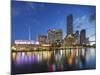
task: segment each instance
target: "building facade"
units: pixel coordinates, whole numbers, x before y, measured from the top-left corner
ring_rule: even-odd
[[[73,15],[71,14],[67,16],[67,35],[72,34],[73,34]]]
[[[62,40],[63,33],[61,29],[57,30],[55,32],[55,40],[63,41]]]
[[[48,37],[47,35],[48,40],[48,44],[49,42],[51,44],[56,42],[56,40],[57,40],[61,41],[62,39],[63,33],[61,29],[56,30],[54,29],[49,29],[48,32]]]
[[[80,44],[80,34],[78,30],[77,30],[74,35],[74,36],[76,40],[76,44]]]
[[[80,36],[80,44],[85,44],[86,42],[86,30],[84,28],[82,31],[81,29]]]
[[[48,43],[52,44],[50,43],[54,43],[55,39],[55,29],[49,29],[48,32],[47,36],[48,42]]]
[[[45,35],[38,35],[38,40],[39,44],[46,44],[47,42],[47,36]]]

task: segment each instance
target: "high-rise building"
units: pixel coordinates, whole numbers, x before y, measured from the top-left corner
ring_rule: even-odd
[[[72,34],[73,34],[73,15],[71,14],[67,16],[67,35]]]
[[[40,35],[39,34],[38,39],[39,44],[46,44],[47,42],[47,36],[45,35]]]
[[[58,30],[56,30],[55,33],[55,40],[63,41],[62,40],[62,34],[63,36],[62,31],[61,29]]]
[[[85,44],[86,42],[86,30],[84,28],[82,31],[81,29],[80,36],[80,44]]]
[[[48,43],[52,43],[51,44],[55,42],[57,40],[62,41],[62,34],[63,36],[62,31],[61,29],[56,30],[54,29],[49,29],[48,32]]]
[[[74,35],[74,36],[76,40],[76,44],[80,44],[80,35],[78,30],[77,30]]]
[[[86,37],[86,44],[89,45],[90,44],[89,39],[89,37]]]
[[[78,37],[79,36],[79,32],[78,29],[75,33],[75,37]]]
[[[55,39],[55,29],[49,29],[48,32],[47,36],[48,42],[49,43],[54,43]]]

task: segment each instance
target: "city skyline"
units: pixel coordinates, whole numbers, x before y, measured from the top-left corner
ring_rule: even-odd
[[[34,73],[53,72],[67,71],[82,70],[87,70],[96,69],[96,38],[95,40],[96,34],[96,6],[82,5],[63,4],[57,3],[49,3],[37,2],[17,1],[12,1],[11,4],[11,60],[11,74],[23,74]]]
[[[95,40],[95,32],[96,34],[95,29],[96,25],[95,20],[96,22],[95,6],[89,6],[77,5],[73,5],[63,4],[59,5],[54,3],[49,3],[29,2],[13,1],[12,2],[12,9],[11,13],[12,17],[12,29],[11,27],[12,32],[11,35],[12,35],[11,39],[12,41],[17,40],[28,40],[29,37],[28,28],[30,26],[31,33],[31,37],[32,39],[30,40],[36,40],[36,36],[39,34],[40,35],[47,35],[47,31],[50,29],[62,29],[63,31],[63,36],[64,34],[63,38],[67,35],[66,30],[67,32],[66,26],[67,22],[66,21],[67,16],[70,14],[74,15],[73,16],[73,33],[75,33],[75,31],[83,29],[86,29],[86,36],[89,37],[89,40]]]

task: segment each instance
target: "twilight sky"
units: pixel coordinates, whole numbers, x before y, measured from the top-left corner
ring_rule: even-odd
[[[73,32],[74,34],[76,30],[86,29],[86,36],[89,37],[89,40],[95,40],[95,36],[96,32],[95,33],[96,29],[95,31],[96,25],[96,7],[94,6],[77,5],[60,4],[50,3],[45,3],[33,2],[17,1],[12,1],[11,6],[11,35],[12,41],[17,40],[28,40],[29,35],[28,30],[29,30],[29,26],[30,26],[31,32],[31,36],[32,40],[36,40],[36,37],[38,34],[43,35],[47,35],[48,28],[49,29],[62,29],[63,31],[63,36],[64,38],[67,32],[66,23],[67,25],[66,17],[70,14],[74,15],[73,16],[73,26],[74,32]]]

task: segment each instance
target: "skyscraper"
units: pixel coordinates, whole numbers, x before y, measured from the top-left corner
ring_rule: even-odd
[[[45,35],[40,35],[39,34],[38,39],[39,44],[46,44],[47,42],[47,36]]]
[[[47,40],[48,38],[48,43],[54,43],[55,39],[55,29],[49,29],[48,31]]]
[[[77,30],[74,35],[74,36],[76,40],[76,44],[80,44],[80,35],[78,30]]]
[[[80,44],[85,44],[86,42],[86,30],[84,28],[82,31],[81,29],[80,36]]]
[[[55,33],[55,40],[63,41],[62,40],[62,34],[63,36],[62,31],[61,29],[58,30],[56,30]]]
[[[75,33],[75,37],[78,37],[79,36],[79,32],[78,29]]]
[[[56,42],[54,41],[60,40],[58,41],[62,41],[62,34],[63,36],[62,31],[61,29],[56,30],[54,29],[49,29],[48,32],[48,43],[52,43],[51,44]]]
[[[73,34],[73,15],[71,14],[67,16],[67,35],[72,34]]]

